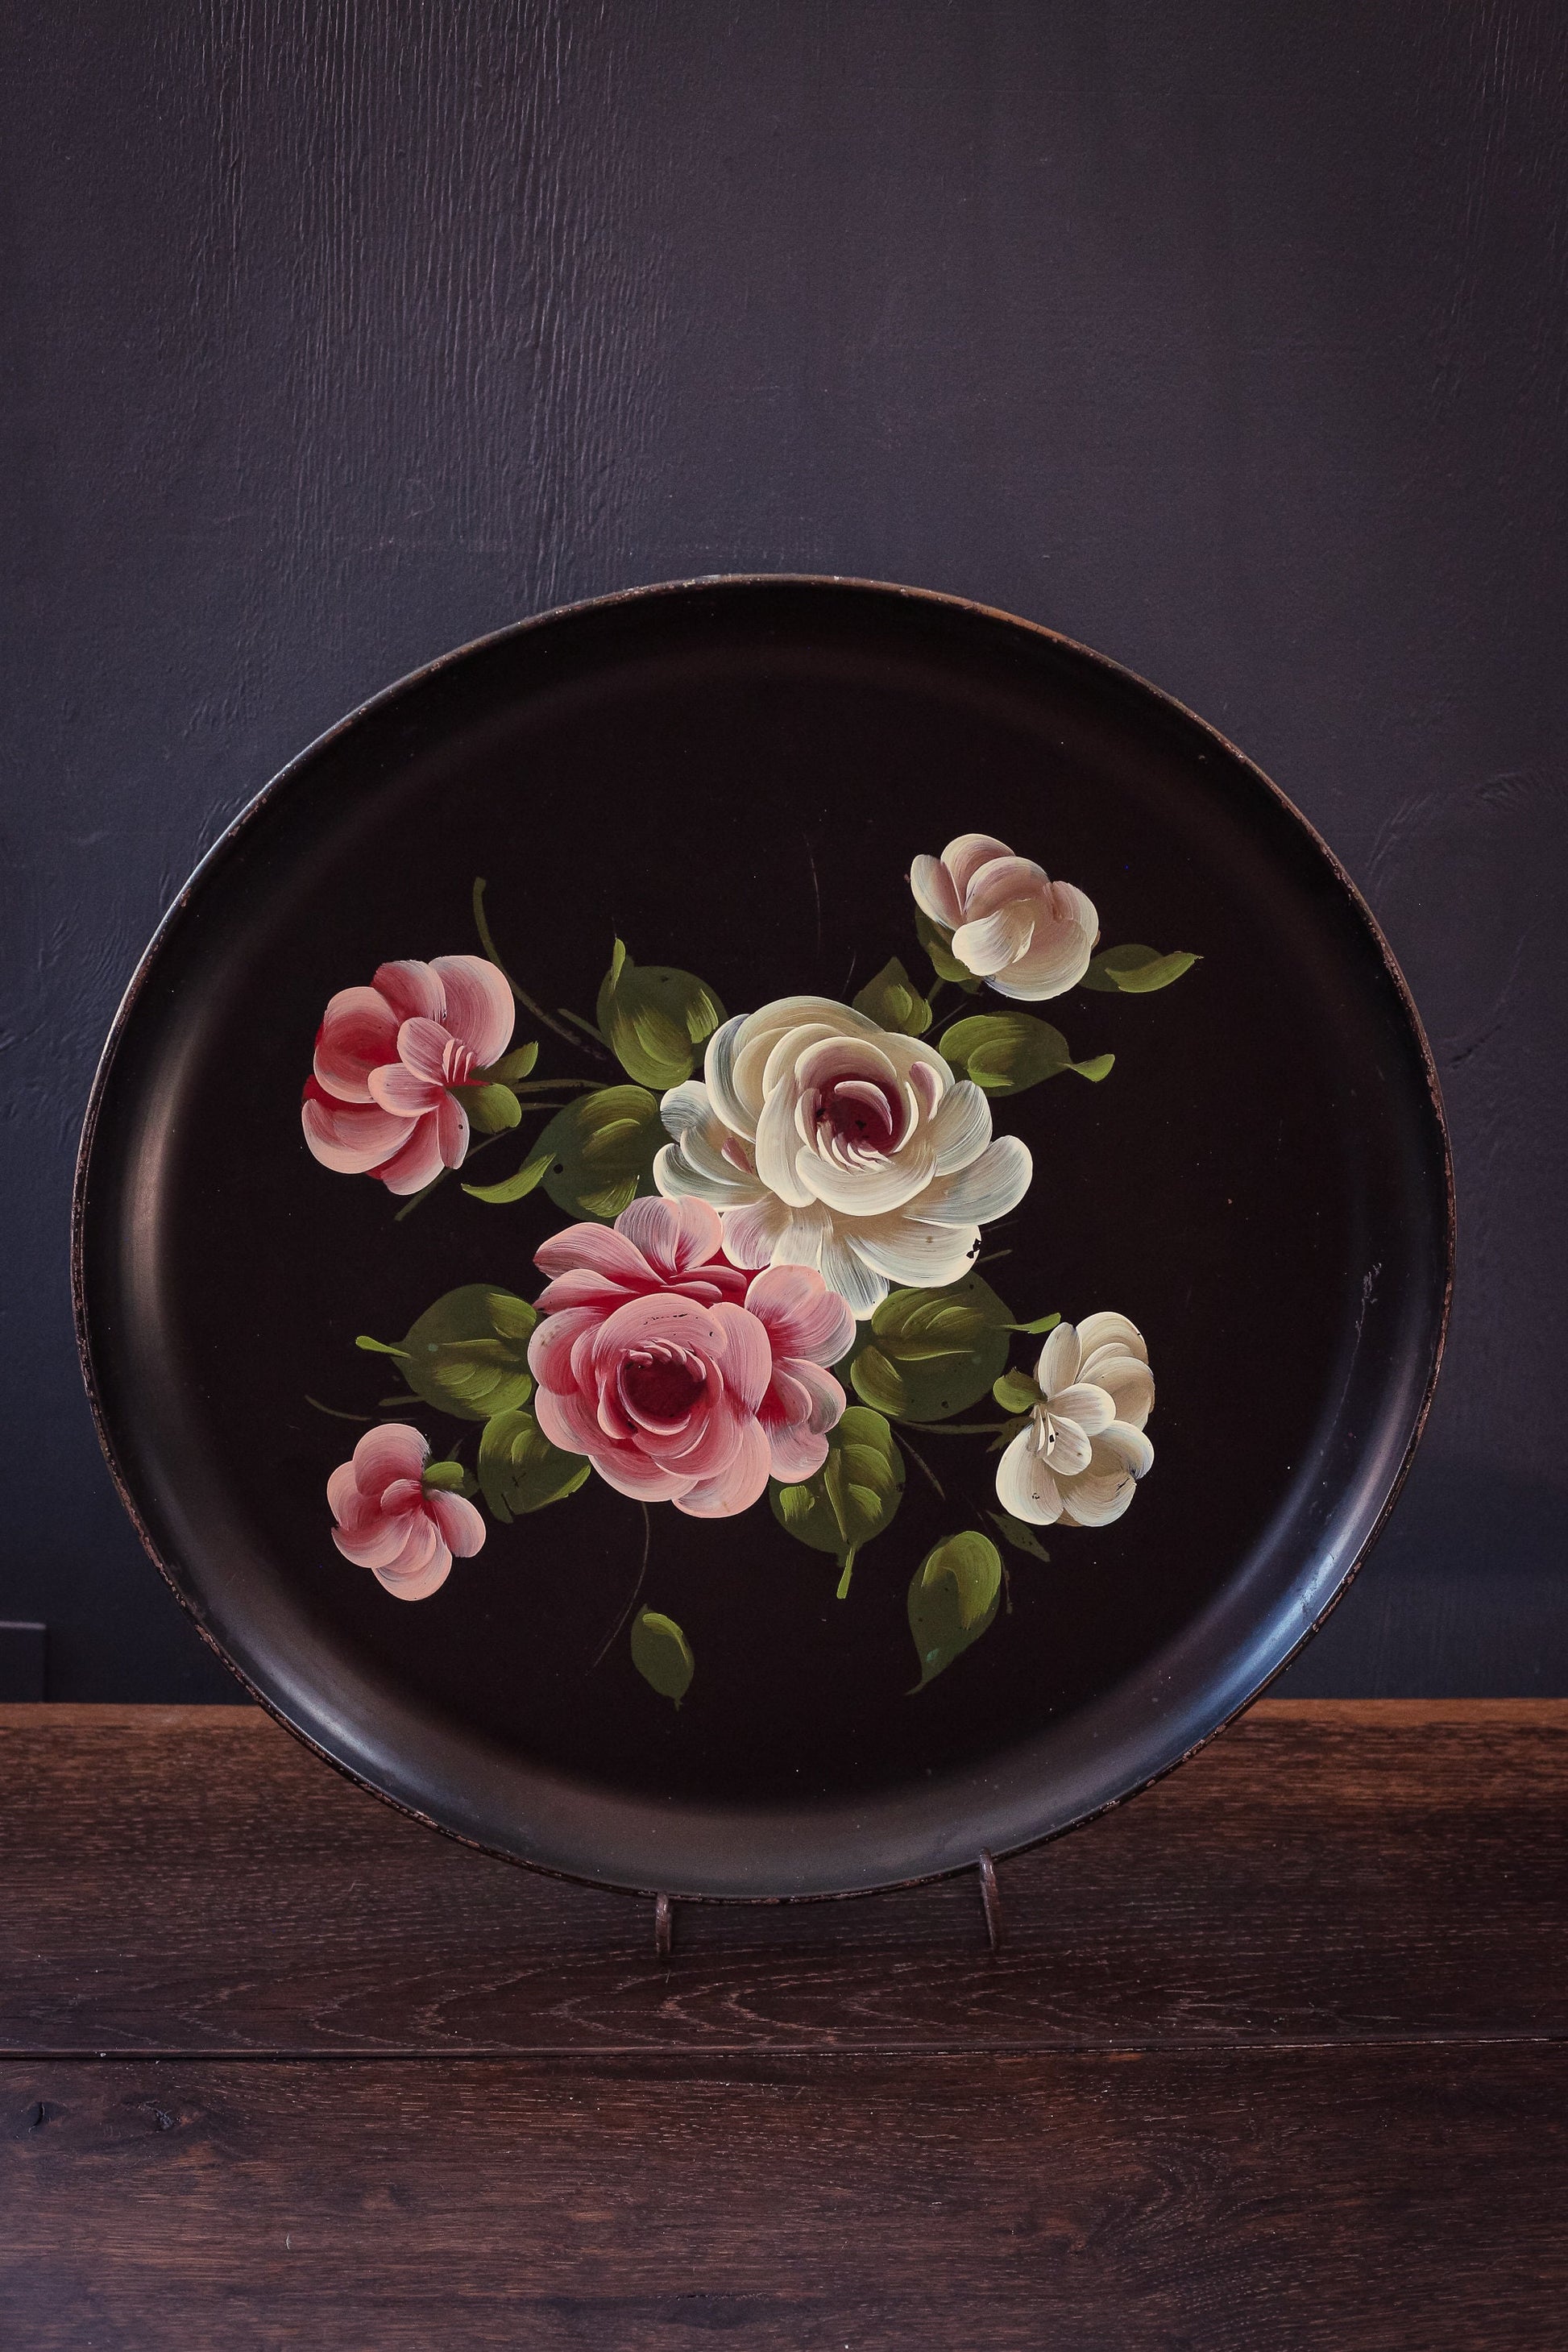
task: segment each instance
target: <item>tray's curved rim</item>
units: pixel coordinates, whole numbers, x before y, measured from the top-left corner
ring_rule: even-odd
[[[1326,1602],[1280,1659],[1208,1732],[1111,1799],[1033,1837],[999,1849],[994,1859],[1026,1852],[1078,1831],[1152,1787],[1207,1746],[1255,1704],[1321,1630],[1355,1579],[1398,1500],[1429,1415],[1449,1328],[1456,1263],[1457,1217],[1452,1146],[1437,1067],[1408,982],[1369,903],[1329,844],[1279,785],[1217,728],[1136,671],[1041,623],[952,593],[855,576],[804,572],[742,572],[696,575],[576,600],[483,634],[432,659],[358,704],[276,772],[205,852],[161,919],[117,1006],[95,1070],[75,1164],[71,1202],[70,1281],[78,1353],[96,1433],[115,1488],[145,1550],[205,1643],[265,1712],[341,1776],[394,1810],[473,1850],[557,1879],[647,1900],[661,1896],[658,1886],[623,1884],[531,1860],[450,1826],[380,1787],[327,1748],[235,1663],[203,1620],[144,1523],[110,1430],[92,1353],[85,1286],[87,1190],[100,1114],[119,1046],[170,934],[205,878],[259,816],[275,793],[367,714],[393,704],[446,668],[491,646],[591,612],[712,590],[816,586],[928,604],[1003,624],[1058,646],[1118,682],[1132,686],[1212,741],[1272,799],[1317,851],[1350,905],[1394,986],[1423,1067],[1440,1146],[1444,1202],[1443,1293],[1424,1389],[1398,1465],[1382,1506]],[[979,1852],[972,1861],[870,1886],[758,1895],[682,1894],[682,1901],[744,1905],[840,1901],[934,1883],[978,1865]]]

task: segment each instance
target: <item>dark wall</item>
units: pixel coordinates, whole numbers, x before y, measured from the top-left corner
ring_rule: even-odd
[[[735,568],[827,570],[944,587],[1047,621],[1172,689],[1254,754],[1331,839],[1384,919],[1432,1030],[1456,1134],[1463,1255],[1448,1365],[1421,1460],[1374,1560],[1289,1685],[1312,1692],[1568,1692],[1568,1577],[1561,1538],[1564,1168],[1568,453],[1568,10],[1484,0],[839,0],[411,6],[399,0],[14,0],[5,23],[5,707],[4,763],[6,1507],[0,1616],[46,1618],[57,1697],[229,1695],[134,1543],[98,1458],[73,1358],[65,1258],[69,1163],[98,1044],[146,935],[199,853],[278,765],[356,700],[436,652],[537,608],[645,580]]]

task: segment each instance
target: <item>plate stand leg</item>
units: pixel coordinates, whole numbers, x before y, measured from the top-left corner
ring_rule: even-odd
[[[994,1956],[1001,1952],[1005,1939],[1004,1920],[994,1864],[991,1853],[982,1851],[978,1864],[981,1895],[990,1950]]]
[[[661,1893],[656,1895],[654,1925],[654,1945],[656,1960],[662,1965],[670,1961],[672,1945],[672,1908],[670,1899],[666,1894]]]

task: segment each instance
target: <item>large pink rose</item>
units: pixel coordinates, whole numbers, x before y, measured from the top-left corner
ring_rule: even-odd
[[[370,1569],[390,1592],[410,1601],[429,1596],[447,1580],[455,1555],[467,1558],[479,1552],[486,1537],[485,1520],[472,1504],[456,1493],[423,1483],[429,1446],[419,1432],[407,1424],[385,1423],[370,1430],[357,1444],[352,1460],[336,1469],[328,1482],[327,1497],[337,1523],[331,1533],[339,1551],[354,1564]]]
[[[401,1195],[420,1191],[446,1168],[461,1165],[470,1139],[468,1115],[453,1088],[474,1081],[504,1053],[512,1034],[515,1006],[508,983],[492,964],[479,957],[454,954],[427,962],[405,961],[381,965],[371,986],[350,988],[333,995],[326,1009],[301,1106],[307,1145],[319,1162],[339,1172],[370,1174]]]
[[[750,1275],[721,1257],[720,1217],[705,1201],[639,1199],[616,1219],[614,1228],[581,1223],[554,1236],[536,1252],[536,1263],[552,1278],[537,1302],[544,1312],[528,1348],[540,1428],[556,1446],[588,1457],[610,1486],[642,1501],[670,1500],[690,1515],[720,1518],[743,1511],[761,1496],[770,1474],[792,1483],[808,1476],[826,1460],[826,1434],[845,1411],[845,1392],[824,1368],[847,1351],[856,1332],[853,1314],[814,1268],[781,1264]]]

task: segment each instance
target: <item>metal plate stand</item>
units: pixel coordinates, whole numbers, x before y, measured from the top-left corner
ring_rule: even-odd
[[[1005,1923],[994,1862],[990,1853],[982,1851],[977,1863],[981,1898],[989,1949],[994,1958],[1002,1951],[1005,1942]],[[655,1896],[654,1919],[654,1955],[657,1964],[668,1968],[671,1962],[673,1943],[673,1904],[669,1895],[661,1892]]]

